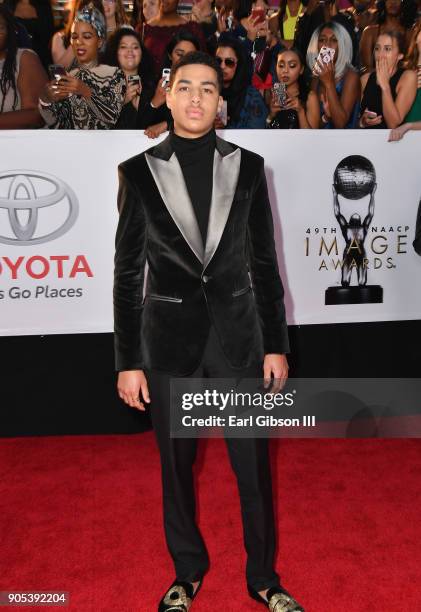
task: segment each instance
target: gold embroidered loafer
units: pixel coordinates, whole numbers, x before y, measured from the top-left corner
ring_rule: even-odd
[[[249,585],[248,585],[248,592],[250,596],[257,601],[264,604],[272,612],[304,612],[304,608],[282,587],[273,587],[269,588],[266,594],[267,600],[263,598],[260,594]]]
[[[180,581],[176,579],[159,602],[158,612],[188,612],[192,604],[193,599],[195,598],[202,584],[203,579],[200,579],[195,592],[192,583],[184,581]]]

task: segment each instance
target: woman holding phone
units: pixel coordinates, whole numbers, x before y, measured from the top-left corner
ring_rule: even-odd
[[[225,126],[221,118],[217,118],[214,128],[221,129],[225,128],[240,129],[265,129],[268,110],[263,98],[257,89],[250,84],[250,73],[244,45],[236,39],[225,38],[221,37],[216,50],[216,58],[221,67],[223,74],[223,87],[221,95],[226,102],[227,112],[227,122]]]
[[[374,49],[374,57],[376,68],[371,74],[364,74],[361,79],[363,92],[361,104],[361,112],[359,126],[363,128],[374,129],[396,128],[403,123],[405,118],[412,106],[416,96],[417,88],[417,74],[415,70],[405,70],[401,65],[403,57],[404,40],[402,35],[398,30],[379,34]]]
[[[270,103],[270,111],[266,122],[269,129],[315,129],[319,127],[320,119],[320,110],[319,103],[316,93],[310,90],[309,83],[305,73],[306,67],[299,51],[294,48],[282,50],[277,56],[276,73],[278,81],[272,89]]]
[[[126,80],[123,72],[118,68],[98,63],[98,54],[106,35],[105,18],[92,4],[76,14],[71,31],[71,42],[79,66],[61,77],[52,80],[47,86],[39,101],[39,110],[50,129],[110,129],[115,126],[121,111],[126,91]]]
[[[114,129],[136,129],[137,117],[138,110],[145,98],[150,93],[151,85],[150,81],[151,67],[151,60],[141,41],[140,36],[136,31],[129,27],[122,27],[109,37],[104,58],[105,63],[111,66],[117,66],[121,68],[126,78],[126,92],[123,109],[117,122]]]
[[[330,22],[317,27],[312,36],[307,51],[307,64],[313,75],[312,89],[318,95],[321,111],[321,128],[334,129],[354,128],[357,122],[360,93],[360,80],[357,70],[352,66],[353,47],[351,38],[346,28],[336,22]]]

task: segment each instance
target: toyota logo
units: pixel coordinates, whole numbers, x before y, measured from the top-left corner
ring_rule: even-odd
[[[77,219],[79,207],[77,198],[73,190],[63,181],[56,177],[45,173],[34,171],[8,171],[0,173],[0,210],[5,209],[0,217],[0,242],[5,244],[22,246],[44,243],[56,239],[69,231]],[[48,228],[38,236],[40,222],[40,210],[48,207],[59,207],[60,214],[49,215],[54,219],[48,224]],[[3,222],[7,219],[8,230],[4,236]],[[53,231],[49,231],[53,225]]]

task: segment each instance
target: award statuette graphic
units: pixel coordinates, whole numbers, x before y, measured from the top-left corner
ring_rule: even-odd
[[[357,155],[353,155],[342,159],[335,169],[333,181],[333,195],[334,213],[340,227],[345,243],[341,273],[341,286],[331,286],[325,292],[325,305],[376,303],[383,303],[383,288],[378,285],[367,285],[367,273],[368,261],[364,246],[365,239],[374,214],[375,199],[374,197],[377,186],[374,166],[367,158]],[[353,212],[348,221],[340,211],[339,195],[349,200],[358,200],[370,194],[370,199],[367,214],[362,222],[359,214]],[[353,286],[351,284],[353,270],[354,269],[358,284]]]

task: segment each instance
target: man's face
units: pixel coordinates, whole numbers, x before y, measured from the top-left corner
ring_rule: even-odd
[[[217,112],[221,110],[223,100],[219,94],[217,74],[213,68],[200,64],[192,64],[180,67],[177,71],[169,93],[167,91],[167,106],[171,110],[174,121],[174,130],[177,135],[188,138],[195,138],[205,134],[211,129],[214,124]]]

